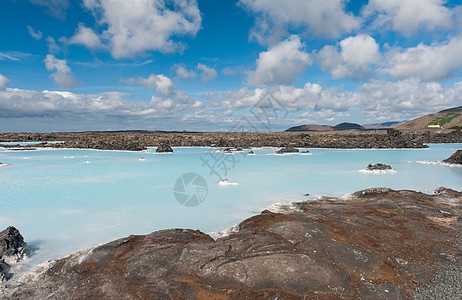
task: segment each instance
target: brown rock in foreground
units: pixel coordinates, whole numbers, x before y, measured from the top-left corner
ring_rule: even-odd
[[[177,229],[160,231],[142,236],[132,236],[77,253],[53,263],[36,275],[25,278],[11,298],[17,299],[304,299],[401,299],[411,297],[415,288],[428,282],[437,270],[446,265],[461,261],[461,251],[456,244],[460,231],[462,192],[441,188],[431,195],[408,191],[396,191],[384,188],[376,188],[357,192],[349,199],[328,198],[282,206],[279,213],[265,211],[240,223],[235,234],[215,240],[200,231]]]

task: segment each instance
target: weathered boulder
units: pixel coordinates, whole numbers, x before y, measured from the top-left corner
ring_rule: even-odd
[[[444,162],[442,163],[454,164],[458,164],[462,165],[462,150],[457,150],[456,152],[447,159],[442,161]]]
[[[435,271],[462,257],[462,252],[456,242],[461,230],[457,225],[462,213],[462,193],[442,188],[432,195],[409,191],[397,191],[385,188],[376,188],[357,192],[349,200],[327,197],[279,206],[279,213],[266,210],[240,223],[235,233],[215,240],[200,231],[178,229],[164,230],[141,236],[130,236],[59,259],[32,276],[24,278],[11,296],[15,299],[261,299],[411,299],[414,289],[430,281]]]
[[[366,168],[366,170],[371,171],[379,171],[392,170],[392,167],[389,165],[384,164],[380,163],[373,164],[375,165],[369,164]]]
[[[14,227],[11,226],[1,232],[0,233],[0,283],[7,280],[12,276],[9,272],[10,268],[9,264],[4,260],[11,261],[18,261],[24,258],[28,253],[24,239],[18,230]]]
[[[173,152],[173,151],[172,147],[167,144],[163,143],[156,149],[157,154],[158,153],[162,153]]]
[[[8,258],[18,260],[24,258],[27,254],[26,244],[23,237],[15,227],[11,226],[1,232],[0,233],[0,258],[4,257],[4,259]]]
[[[295,153],[299,153],[299,150],[296,148],[292,146],[287,146],[289,147],[284,147],[274,153],[278,154],[282,154]]]

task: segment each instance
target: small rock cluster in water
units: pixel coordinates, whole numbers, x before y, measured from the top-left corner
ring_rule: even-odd
[[[392,167],[389,165],[384,164],[380,163],[373,164],[375,165],[369,164],[366,168],[366,170],[371,171],[377,171],[392,170]]]

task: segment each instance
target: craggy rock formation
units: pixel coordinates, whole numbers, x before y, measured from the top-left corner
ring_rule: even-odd
[[[280,207],[279,212],[265,211],[240,223],[233,234],[215,240],[200,231],[178,229],[164,230],[141,236],[131,236],[60,259],[23,280],[12,294],[13,299],[340,299],[404,299],[412,297],[415,289],[431,281],[435,272],[446,266],[462,264],[462,251],[456,243],[461,234],[462,192],[441,188],[429,195],[411,191],[396,191],[385,188],[374,188],[354,193],[349,200],[325,197],[316,200],[296,203]]]
[[[6,257],[15,258],[15,260],[19,260],[23,258],[27,254],[26,245],[23,237],[15,227],[11,226],[1,232],[0,233],[0,257]]]
[[[299,150],[296,148],[292,146],[287,146],[289,147],[284,147],[275,152],[277,154],[282,154],[295,153],[299,153]]]
[[[160,153],[173,152],[173,149],[167,144],[161,144],[156,150],[157,153]]]
[[[6,281],[10,278],[10,274],[8,272],[10,268],[7,262],[14,261],[18,261],[24,258],[27,254],[26,244],[24,241],[24,239],[18,230],[14,227],[11,226],[1,232],[0,233],[0,282]]]
[[[392,170],[392,167],[389,165],[384,164],[380,163],[373,164],[375,165],[369,164],[366,168],[366,170],[373,171],[377,170],[379,171]]]
[[[444,162],[443,163],[453,164],[457,164],[462,165],[462,150],[457,150],[456,152],[447,159],[442,161]]]

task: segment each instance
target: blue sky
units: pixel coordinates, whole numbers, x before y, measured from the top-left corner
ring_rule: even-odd
[[[331,0],[197,0],[143,0],[131,1],[97,0],[3,0],[0,4],[0,131],[65,131],[126,129],[227,131],[245,118],[256,125],[252,109],[267,92],[271,93],[284,113],[272,118],[264,130],[282,130],[294,125],[309,124],[336,124],[342,122],[368,123],[405,120],[450,107],[462,105],[462,1],[425,0],[353,1]]]

